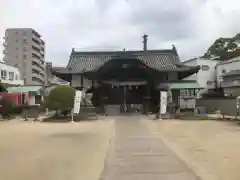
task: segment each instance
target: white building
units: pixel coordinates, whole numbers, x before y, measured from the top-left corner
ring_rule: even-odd
[[[226,61],[223,61],[217,64],[216,66],[216,70],[217,84],[218,88],[219,86],[220,88],[223,81],[223,76],[232,71],[239,70],[240,70],[240,56],[233,58]]]
[[[13,85],[23,85],[24,83],[25,82],[21,79],[20,70],[19,72],[18,68],[8,65],[4,64],[6,63],[0,62],[0,69],[1,75],[0,77],[1,83]]]
[[[225,95],[230,96],[239,96],[240,94],[240,56],[233,58],[226,61],[221,62],[216,65],[216,71],[217,87],[219,88],[223,88],[224,90]]]
[[[220,61],[215,60],[200,58],[196,58],[194,59],[193,59],[183,62],[185,65],[192,66],[200,66],[200,69],[198,73],[193,75],[186,78],[186,80],[196,80],[202,89],[215,89],[216,87],[216,73],[215,68],[218,62]]]
[[[186,61],[182,63],[189,66],[200,66],[200,71],[199,69],[198,73],[191,75],[183,80],[194,81],[199,85],[199,89],[188,89],[180,90],[180,109],[194,109],[195,107],[196,102],[196,98],[203,93],[208,91],[210,89],[215,89],[216,87],[216,75],[215,68],[216,64],[220,61],[214,60],[201,58],[197,58]]]
[[[3,43],[4,49],[3,51],[4,57],[3,59],[5,63],[16,67],[17,66],[19,70],[24,81],[24,85],[45,85],[45,73],[46,75],[45,68],[45,43],[41,36],[38,32],[33,29],[29,28],[8,28],[5,32],[4,42]]]

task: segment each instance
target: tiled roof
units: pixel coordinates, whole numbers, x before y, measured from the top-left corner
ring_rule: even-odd
[[[72,73],[80,73],[97,70],[99,68],[105,63],[114,58],[118,58],[120,61],[122,57],[126,58],[129,57],[133,58],[138,59],[148,66],[157,70],[168,69],[174,69],[178,68],[178,64],[181,64],[178,56],[175,51],[171,50],[151,50],[146,52],[142,51],[119,51],[113,52],[115,51],[101,52],[77,52],[73,51],[71,54],[69,62],[66,69],[70,69]]]
[[[179,80],[181,81],[173,82],[165,82],[160,84],[158,88],[161,88],[161,86],[166,86],[170,89],[201,89],[200,85],[195,81],[193,80]]]
[[[55,76],[49,79],[48,80],[50,84],[68,84],[70,83],[62,79]]]
[[[44,86],[17,86],[13,87],[8,87],[7,90],[8,92],[13,93],[18,93],[33,92],[39,94],[40,94],[40,92],[43,87]]]

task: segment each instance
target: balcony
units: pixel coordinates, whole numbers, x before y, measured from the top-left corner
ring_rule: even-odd
[[[35,46],[37,45],[32,45],[32,49],[34,54],[38,56],[39,56],[39,59],[41,57],[40,48],[40,47]]]
[[[40,77],[38,76],[40,75],[32,74],[32,81],[33,81],[37,84],[39,84],[44,85],[45,83],[44,79],[43,79]]]
[[[225,88],[223,87],[236,87],[240,86],[240,80],[235,80],[231,81],[225,81],[221,82],[220,86],[221,84],[221,87]]]
[[[32,45],[32,49],[39,53],[40,53],[40,47],[36,46],[37,45]]]
[[[44,74],[33,68],[32,71],[32,77],[35,77],[43,81],[45,80],[44,75]]]
[[[41,39],[41,35],[37,32],[34,30],[32,30],[32,32],[33,36],[39,39],[40,37]]]
[[[45,54],[44,51],[41,50],[40,53],[43,58]]]
[[[38,71],[41,72],[45,73],[44,72],[44,67],[38,62],[36,62],[38,61],[33,59],[32,64],[32,68],[33,68]]]
[[[40,47],[41,42],[40,42],[38,38],[34,37],[32,37],[32,40],[36,46]]]
[[[33,59],[34,58],[41,59],[41,56],[34,52],[32,54]]]
[[[36,66],[42,70],[40,71],[44,71],[45,67],[44,69],[44,65],[41,60],[34,58],[32,60],[32,65],[35,66]]]

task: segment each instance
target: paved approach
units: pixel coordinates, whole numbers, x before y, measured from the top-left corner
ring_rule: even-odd
[[[154,180],[161,180],[159,179],[168,180],[200,180],[184,163],[162,142],[160,138],[153,135],[139,118],[140,117],[120,117],[115,119],[115,132],[112,138],[107,157],[106,157],[104,169],[101,175],[100,180],[147,180],[145,179]]]

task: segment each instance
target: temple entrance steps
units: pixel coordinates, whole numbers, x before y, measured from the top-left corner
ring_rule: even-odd
[[[141,115],[141,112],[134,109],[130,110],[127,110],[127,112],[124,112],[123,106],[122,108],[121,105],[108,105],[104,107],[106,108],[105,109],[108,116],[137,116]]]

